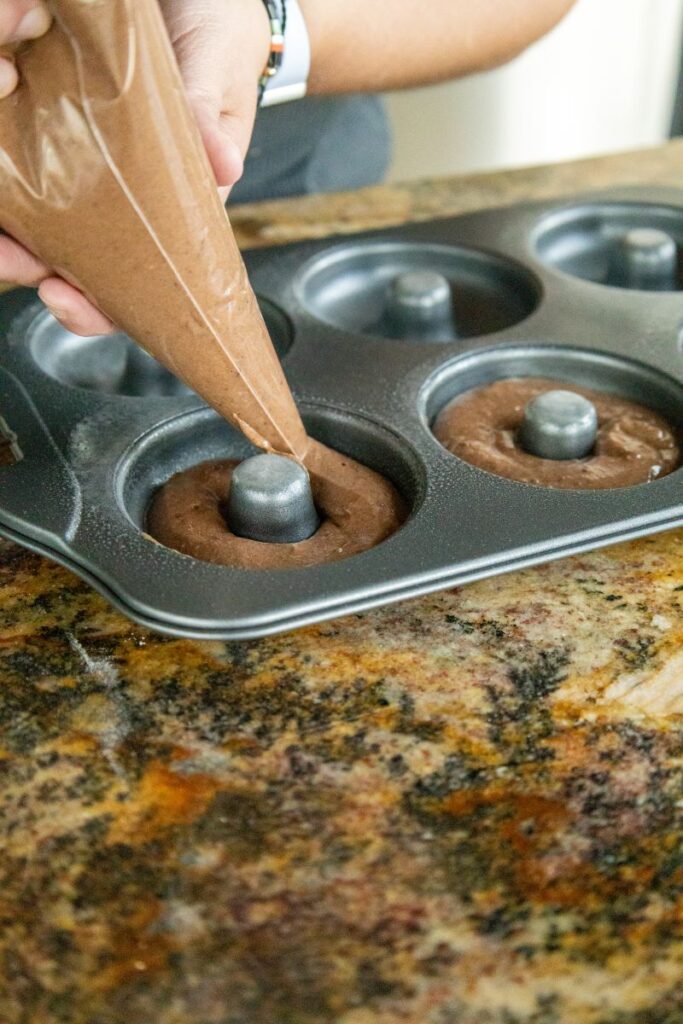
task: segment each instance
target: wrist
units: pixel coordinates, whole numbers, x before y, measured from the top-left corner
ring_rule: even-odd
[[[242,7],[249,6],[249,57],[248,64],[250,77],[254,77],[257,83],[270,57],[272,36],[268,12],[263,0],[247,0],[246,6],[243,2]]]
[[[336,5],[328,5],[326,0],[322,4],[316,0],[298,0],[307,27],[310,49],[310,64],[308,84],[308,93],[315,94],[326,92],[324,70],[330,60],[334,59],[334,46],[327,46],[326,40],[332,35],[326,25],[326,17],[328,22],[331,16],[329,6],[336,7]]]

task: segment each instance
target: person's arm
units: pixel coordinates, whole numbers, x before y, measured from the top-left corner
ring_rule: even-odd
[[[459,77],[498,66],[513,58],[553,28],[573,6],[575,0],[299,0],[310,35],[312,57],[309,92],[319,94],[392,90],[428,84]]]
[[[311,42],[310,94],[375,92],[447,80],[495,66],[509,60],[552,28],[573,5],[574,0],[300,0]],[[239,180],[252,132],[257,102],[257,85],[270,51],[270,29],[263,0],[159,0],[190,102],[219,187],[224,195]],[[63,324],[73,332],[86,335],[104,333],[116,329],[84,296],[12,239],[2,235],[0,239],[0,280],[39,287],[39,296]],[[37,0],[0,0],[0,45],[20,38],[20,21],[32,11],[24,38],[39,36],[50,24],[44,5]],[[16,74],[10,61],[0,59],[0,99],[16,86]]]

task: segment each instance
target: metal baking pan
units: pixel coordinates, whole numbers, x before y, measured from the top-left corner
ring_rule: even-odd
[[[145,536],[145,513],[154,490],[177,471],[210,458],[247,456],[251,445],[124,337],[82,341],[64,331],[40,306],[33,291],[18,289],[0,299],[0,429],[14,433],[22,458],[0,467],[0,533],[72,568],[133,619],[165,633],[192,637],[244,639],[267,635],[683,524],[682,469],[648,485],[603,491],[546,489],[499,478],[458,460],[435,440],[429,426],[444,404],[469,388],[507,376],[548,376],[631,397],[664,413],[673,425],[683,427],[683,275],[683,191],[639,188],[590,194],[570,200],[482,212],[358,235],[247,253],[247,266],[310,433],[389,477],[404,494],[411,512],[405,525],[381,546],[342,562],[307,569],[255,572],[209,565],[167,549]],[[388,283],[405,269],[438,269],[451,283],[458,340],[432,341],[395,337],[382,309]],[[677,279],[669,291],[630,290],[609,277],[614,241],[631,227],[656,227],[675,237],[680,252]]]

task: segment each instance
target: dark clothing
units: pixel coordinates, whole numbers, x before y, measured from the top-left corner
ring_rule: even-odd
[[[376,96],[351,96],[336,98],[308,98],[259,111],[243,178],[231,192],[231,204],[273,198],[350,189],[377,183],[383,179],[388,166],[391,148],[389,126],[382,101]]]

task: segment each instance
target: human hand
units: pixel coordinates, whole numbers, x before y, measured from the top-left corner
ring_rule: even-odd
[[[160,0],[160,5],[175,52],[190,105],[195,117],[223,199],[240,178],[253,129],[258,99],[258,81],[268,59],[270,48],[270,27],[263,0]]]
[[[160,5],[178,61],[191,108],[194,114],[223,200],[241,175],[253,127],[257,104],[258,79],[267,61],[270,44],[270,28],[263,0],[160,0]],[[86,336],[112,333],[117,329],[82,293],[62,279],[24,247],[8,236],[0,236],[0,280],[27,286],[38,286],[38,294],[54,315],[69,331]],[[49,25],[49,16],[42,3],[31,0],[0,0],[0,44],[20,38],[16,34],[22,18],[34,9],[39,13],[33,16],[39,30],[24,38],[32,38],[45,32]],[[18,82],[12,61],[0,58],[0,97],[9,95]]]
[[[50,15],[41,0],[0,0],[0,48],[44,35],[50,24]],[[15,89],[18,79],[14,64],[9,57],[0,57],[0,98],[5,98]]]
[[[0,279],[20,285],[39,285],[43,297],[59,303],[62,290],[67,290],[67,299],[73,300],[74,308],[69,315],[77,318],[83,314],[83,323],[97,333],[102,326],[108,331],[112,325],[74,289],[58,278],[52,276],[49,268],[13,239],[3,235],[0,239]],[[0,0],[0,46],[9,48],[13,44],[37,38],[45,33],[49,27],[51,19],[47,9],[40,0]],[[0,56],[0,99],[4,99],[13,92],[18,82],[17,72],[9,51],[5,49],[4,56]]]

